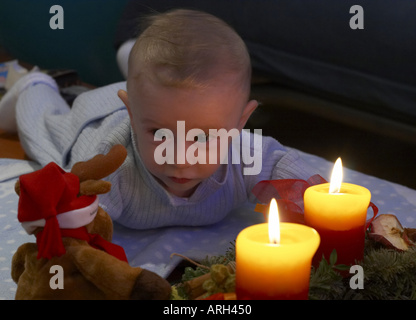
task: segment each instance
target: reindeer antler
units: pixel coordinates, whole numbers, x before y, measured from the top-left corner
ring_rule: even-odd
[[[80,194],[89,195],[108,193],[111,187],[111,183],[100,180],[114,172],[124,161],[127,155],[127,151],[123,145],[114,145],[106,155],[97,155],[90,160],[74,164],[71,173],[72,173],[79,177],[80,183]],[[16,180],[15,189],[16,194],[20,195],[20,181]],[[93,181],[86,181],[91,180]]]
[[[107,176],[116,171],[119,166],[123,163],[127,155],[127,151],[124,146],[120,145],[114,145],[106,155],[97,155],[91,159],[86,161],[77,163],[72,167],[71,172],[79,177],[80,182],[88,180],[99,180]]]

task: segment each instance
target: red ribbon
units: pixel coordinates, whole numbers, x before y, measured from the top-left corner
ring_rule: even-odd
[[[373,211],[373,217],[367,220],[366,222],[366,226],[365,230],[368,230],[372,222],[378,213],[379,209],[378,208],[374,203],[370,202],[369,207],[371,207]]]
[[[122,247],[110,242],[106,240],[98,234],[89,234],[85,226],[80,228],[72,229],[60,229],[61,237],[69,237],[81,240],[87,241],[90,246],[96,249],[104,251],[122,261],[127,262],[127,258],[124,250]],[[36,235],[37,242],[44,240],[44,235],[45,229],[41,231]],[[45,248],[45,251],[48,252],[48,245],[47,243],[40,246],[38,244],[38,248]],[[66,252],[64,246],[59,252],[58,257]],[[38,251],[38,257],[52,258],[46,256],[42,253]],[[54,238],[48,238],[53,240]]]

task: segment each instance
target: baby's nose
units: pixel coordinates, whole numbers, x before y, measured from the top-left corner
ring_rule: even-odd
[[[183,169],[192,166],[194,163],[188,161],[186,152],[187,148],[182,147],[178,147],[178,145],[172,143],[172,147],[167,147],[161,154],[160,150],[154,153],[155,162],[159,164],[166,164],[175,167],[179,169]]]
[[[195,150],[193,149],[189,149],[190,146],[194,144],[194,142],[186,141],[176,141],[175,147],[176,155],[174,158],[172,162],[176,167],[181,168],[186,168],[191,166],[195,164],[195,156],[194,154]]]

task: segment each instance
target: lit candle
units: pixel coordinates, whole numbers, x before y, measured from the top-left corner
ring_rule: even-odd
[[[314,258],[314,265],[318,264],[323,254],[327,260],[334,249],[337,251],[337,264],[342,264],[351,265],[363,259],[365,236],[365,225],[371,194],[369,190],[361,186],[348,183],[342,183],[342,165],[340,157],[336,162],[333,170],[330,183],[321,184],[310,187],[304,192],[305,223],[317,230],[321,238],[321,242],[318,250]]]
[[[278,212],[276,201],[272,198],[269,211],[269,222],[251,226],[240,232],[236,240],[236,293],[238,299],[258,299],[262,300],[277,299],[308,299],[310,273],[312,258],[319,245],[320,237],[314,229],[304,225],[289,223],[279,223]]]

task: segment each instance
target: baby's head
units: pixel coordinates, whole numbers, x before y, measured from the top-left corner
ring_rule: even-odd
[[[237,86],[247,94],[250,90],[251,72],[250,59],[245,44],[235,31],[223,21],[207,13],[189,10],[175,10],[166,13],[153,16],[148,18],[143,31],[132,49],[129,60],[128,83],[133,86],[139,85],[149,80],[163,86],[179,88],[204,88],[211,85],[213,81],[227,74],[232,74]]]
[[[248,101],[250,91],[251,73],[250,59],[245,44],[235,31],[223,21],[211,15],[201,12],[189,10],[175,10],[151,17],[147,26],[137,40],[130,54],[127,84],[127,93],[120,90],[119,95],[127,107],[136,139],[137,148],[146,167],[167,190],[179,196],[189,196],[201,181],[211,176],[220,166],[219,158],[220,154],[219,137],[209,133],[220,129],[241,131],[249,117],[257,106],[256,100]],[[181,137],[181,132],[188,134],[190,129],[199,129],[196,139]],[[188,153],[200,159],[207,158],[206,164],[189,161]],[[208,161],[208,155],[213,150],[217,150],[217,161]],[[156,157],[161,149],[167,164],[161,164]],[[159,135],[163,132],[167,134],[157,142],[156,131]],[[180,155],[184,155],[185,161],[179,160]]]

